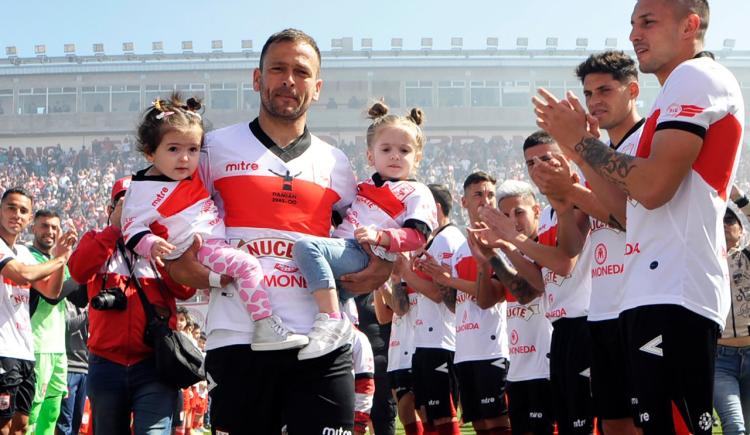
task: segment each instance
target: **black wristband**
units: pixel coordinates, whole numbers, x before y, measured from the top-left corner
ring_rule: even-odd
[[[745,195],[742,196],[733,202],[740,208],[743,208],[749,204],[750,204],[750,199]]]

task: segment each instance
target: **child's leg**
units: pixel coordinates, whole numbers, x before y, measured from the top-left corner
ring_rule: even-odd
[[[344,274],[356,272],[365,268],[370,259],[355,240],[312,237],[305,237],[295,242],[293,250],[293,257],[303,275],[321,313],[339,313],[339,301],[336,289],[336,279]]]
[[[240,296],[246,305],[247,310],[255,322],[272,315],[268,294],[259,286],[263,275],[261,267],[257,259],[248,253],[233,248],[223,240],[217,239],[212,239],[204,242],[197,255],[199,261],[214,272],[228,275],[234,278],[238,286]]]

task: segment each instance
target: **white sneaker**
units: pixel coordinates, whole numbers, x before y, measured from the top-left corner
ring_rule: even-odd
[[[319,313],[315,318],[311,332],[308,334],[309,344],[299,351],[298,360],[304,360],[317,358],[327,354],[347,343],[351,342],[353,335],[353,327],[346,315],[342,314],[342,319],[332,319],[325,313]]]
[[[278,316],[274,315],[254,322],[254,327],[251,348],[256,351],[268,351],[289,349],[302,347],[308,344],[309,340],[307,336],[294,333],[286,327]]]

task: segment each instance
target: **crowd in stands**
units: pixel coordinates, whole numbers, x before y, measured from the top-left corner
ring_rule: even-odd
[[[44,158],[19,158],[14,153],[0,152],[0,191],[15,186],[23,186],[33,194],[38,208],[48,208],[58,210],[64,218],[66,227],[74,226],[80,235],[90,228],[100,228],[106,224],[106,207],[109,190],[116,179],[131,174],[147,165],[141,154],[134,150],[133,141],[128,138],[118,142],[107,139],[94,140],[89,147],[65,150],[58,146]],[[520,158],[520,146],[508,141],[490,141],[484,146],[468,143],[434,147],[426,146],[423,159],[418,169],[417,180],[426,183],[443,183],[448,185],[455,198],[460,198],[461,184],[470,173],[481,170],[494,174],[500,179],[528,180],[524,163]],[[361,144],[343,142],[338,145],[350,159],[358,178],[364,178],[373,171],[368,166]],[[750,161],[741,158],[737,184],[743,191],[750,191]],[[455,206],[453,212],[452,220],[462,226],[466,219],[460,206]]]

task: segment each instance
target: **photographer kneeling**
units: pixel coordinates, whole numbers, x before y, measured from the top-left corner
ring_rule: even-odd
[[[161,315],[169,318],[170,327],[175,328],[176,298],[185,299],[192,297],[196,290],[174,283],[166,273],[160,273],[146,260],[135,256],[125,249],[120,228],[122,200],[131,179],[127,177],[117,181],[112,188],[111,203],[108,207],[110,225],[101,231],[89,231],[83,237],[69,261],[70,274],[77,282],[86,283],[90,302],[88,395],[91,402],[94,433],[111,435],[130,434],[131,411],[133,415],[134,434],[169,434],[171,427],[171,421],[176,399],[176,388],[168,386],[157,376],[153,350],[144,340],[146,317],[133,280],[137,278],[150,302]]]

